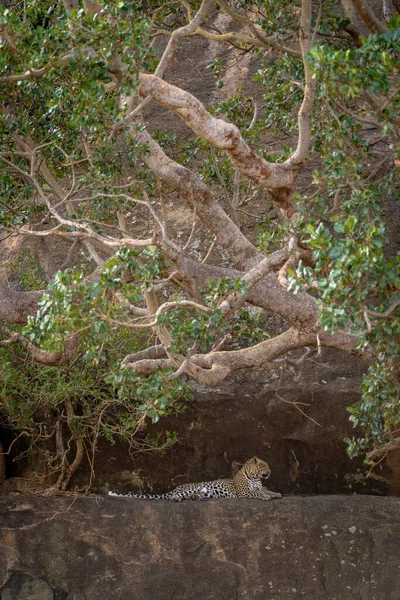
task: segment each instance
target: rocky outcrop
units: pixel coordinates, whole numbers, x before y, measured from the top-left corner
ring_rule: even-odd
[[[348,496],[289,497],[269,502],[234,500],[172,503],[161,501],[83,497],[44,498],[39,496],[9,496],[0,496],[0,600],[167,600],[291,600],[303,598],[309,600],[398,600],[400,585],[400,499],[353,495]]]

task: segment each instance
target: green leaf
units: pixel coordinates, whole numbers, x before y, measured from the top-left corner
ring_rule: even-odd
[[[343,227],[344,234],[345,233],[350,233],[354,227],[356,220],[353,216],[350,216],[346,221]],[[338,230],[335,227],[336,231]]]

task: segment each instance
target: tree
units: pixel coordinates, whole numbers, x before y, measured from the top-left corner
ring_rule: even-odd
[[[63,4],[32,0],[22,5],[11,1],[1,8],[0,108],[2,185],[1,222],[4,238],[25,239],[38,261],[40,275],[32,285],[17,290],[4,283],[0,286],[0,318],[4,321],[3,340],[11,364],[16,365],[15,345],[28,352],[35,364],[65,368],[72,363],[80,370],[100,369],[102,394],[110,393],[111,403],[90,404],[91,422],[83,425],[78,401],[69,397],[62,417],[78,450],[84,427],[93,432],[102,416],[114,410],[120,399],[132,399],[119,411],[118,432],[130,421],[133,438],[148,416],[154,420],[174,408],[187,378],[213,386],[238,369],[273,368],[290,353],[305,348],[300,360],[329,346],[357,356],[369,366],[360,403],[351,409],[353,423],[364,425],[364,438],[349,440],[349,452],[369,451],[371,460],[399,442],[398,349],[399,259],[389,248],[385,225],[385,200],[397,194],[399,150],[399,15],[394,12],[389,23],[379,19],[365,0],[320,3],[274,0],[229,2],[83,2],[64,0]],[[259,54],[260,68],[256,76],[265,100],[263,107],[239,90],[235,97],[208,107],[190,93],[168,82],[168,70],[181,44],[196,35],[231,46],[239,56],[251,52]],[[173,135],[149,130],[146,117],[148,104],[155,103],[180,117],[195,135],[186,144]],[[265,211],[258,218],[259,237],[245,235],[241,226],[243,203],[257,193],[266,195]],[[277,154],[266,153],[264,140],[281,130],[297,140]],[[264,310],[279,315],[287,325],[283,333],[270,337],[261,322]],[[176,206],[191,212],[191,232],[180,231]],[[217,86],[223,86],[224,63],[217,56],[209,65],[215,72]],[[307,192],[300,193],[296,182],[303,171],[308,180]],[[220,32],[213,24],[223,14],[228,31]],[[57,457],[66,470],[67,452],[61,449]],[[156,50],[158,37],[168,40],[163,52]],[[55,246],[67,254],[65,261],[53,256]],[[192,252],[196,236],[203,241],[199,252]],[[65,487],[71,475],[71,468],[58,484]],[[318,168],[309,170],[310,156]],[[231,344],[241,339],[240,350]]]

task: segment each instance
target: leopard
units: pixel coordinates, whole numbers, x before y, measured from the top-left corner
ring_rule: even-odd
[[[196,483],[183,484],[164,494],[155,495],[143,494],[119,494],[112,492],[108,492],[109,495],[115,497],[126,497],[144,499],[165,500],[178,502],[189,499],[194,500],[231,498],[243,498],[256,499],[268,501],[274,498],[281,498],[281,494],[264,488],[261,482],[262,478],[266,479],[270,476],[271,472],[268,464],[264,461],[257,457],[253,457],[246,462],[233,478],[229,479],[220,479]]]

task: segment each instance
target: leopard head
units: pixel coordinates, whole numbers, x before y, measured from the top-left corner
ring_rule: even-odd
[[[253,480],[263,478],[268,478],[271,473],[270,469],[267,463],[257,457],[253,457],[244,464],[243,469],[248,477]]]

